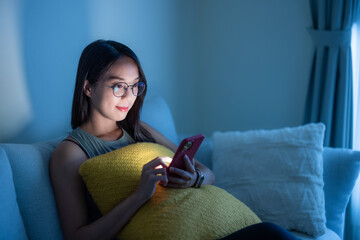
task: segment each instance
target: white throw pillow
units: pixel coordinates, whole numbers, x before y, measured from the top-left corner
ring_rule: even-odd
[[[313,123],[298,127],[269,130],[258,130],[242,132],[214,132],[213,137],[214,142],[213,169],[216,179],[215,185],[226,190],[243,202],[259,216],[261,220],[275,223],[287,229],[302,232],[316,237],[324,234],[326,230],[325,221],[325,208],[323,186],[323,142],[325,126],[321,123]]]

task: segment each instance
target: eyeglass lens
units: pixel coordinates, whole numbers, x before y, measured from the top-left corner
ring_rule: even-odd
[[[145,83],[143,82],[138,82],[131,86],[129,86],[125,83],[119,83],[115,85],[113,89],[114,93],[115,96],[120,97],[124,95],[128,89],[130,87],[134,96],[139,96],[144,92],[145,88]]]

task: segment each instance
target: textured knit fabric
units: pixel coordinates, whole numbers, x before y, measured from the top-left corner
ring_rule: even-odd
[[[70,136],[76,140],[80,145],[86,153],[88,156],[90,158],[109,152],[120,148],[130,144],[135,143],[134,139],[123,129],[122,128],[123,134],[123,136],[119,139],[115,141],[106,141],[96,137],[88,133],[82,129],[78,127],[71,132],[69,136]]]
[[[119,239],[218,239],[230,234],[244,227],[260,222],[259,218],[244,204],[224,190],[211,185],[205,185],[200,188],[188,188],[184,189],[168,188],[158,185],[152,198],[142,206],[118,235]],[[143,165],[158,156],[164,156],[173,157],[173,152],[159,144],[151,143],[136,143],[108,153],[90,159],[81,165],[79,171],[89,191],[103,214],[108,212],[135,191],[139,183]]]

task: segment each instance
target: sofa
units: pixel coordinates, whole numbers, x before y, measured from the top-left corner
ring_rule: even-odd
[[[47,239],[63,239],[57,211],[49,175],[49,160],[53,151],[66,134],[55,139],[29,144],[0,143],[0,187],[1,191],[0,198],[0,239],[34,239],[38,240]],[[321,192],[325,202],[324,208],[326,229],[323,235],[314,237],[294,231],[295,235],[302,239],[334,240],[343,238],[345,210],[353,189],[356,179],[359,174],[360,162],[360,152],[346,149],[324,147],[321,151],[322,155],[321,162],[323,186]],[[140,118],[159,131],[172,141],[178,144],[182,138],[191,134],[178,134],[169,107],[162,97],[151,97],[145,101]],[[195,157],[212,170],[214,166],[214,136],[207,136]],[[262,199],[269,204],[272,198]],[[216,178],[218,173],[214,171]],[[300,226],[304,223],[299,222]]]

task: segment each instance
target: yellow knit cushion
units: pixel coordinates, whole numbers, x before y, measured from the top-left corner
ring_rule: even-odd
[[[140,208],[130,221],[116,237],[123,239],[218,239],[234,232],[244,227],[260,222],[259,218],[244,204],[224,190],[211,185],[207,185],[200,188],[176,189],[163,187],[158,185],[154,196]],[[160,145],[152,143],[137,143],[122,148],[90,159],[82,164],[79,171],[88,189],[101,212],[105,214],[131,194],[138,186],[143,165],[158,156],[167,156],[172,157],[175,153]]]

